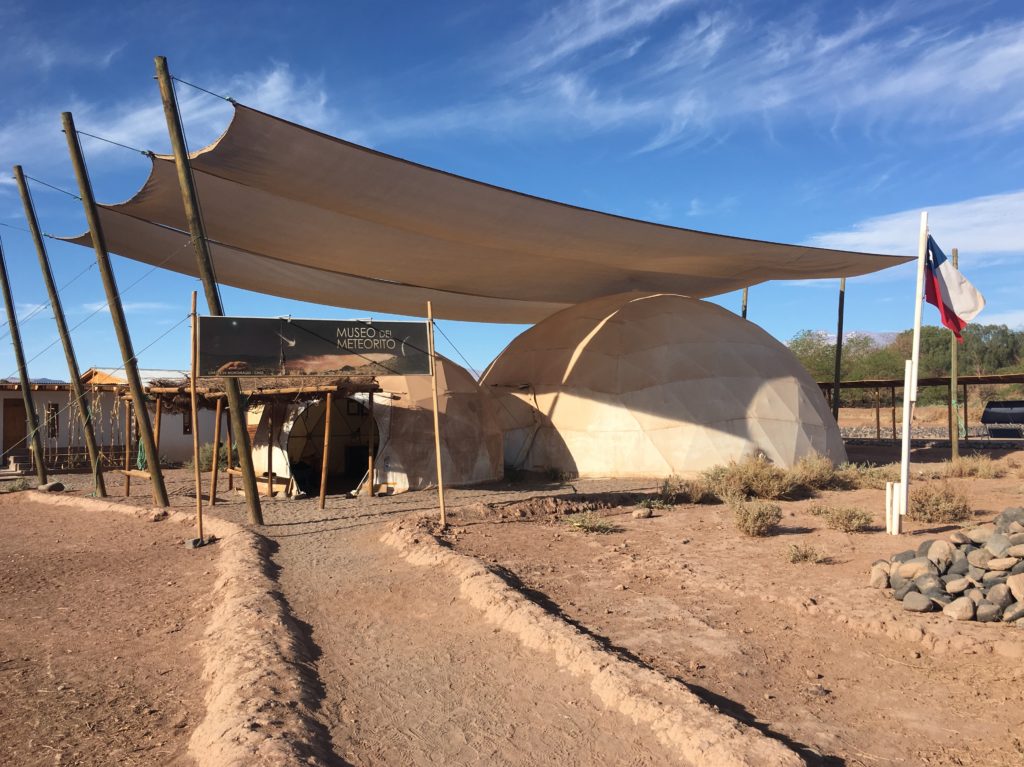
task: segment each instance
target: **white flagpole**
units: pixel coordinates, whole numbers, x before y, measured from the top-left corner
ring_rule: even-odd
[[[905,378],[902,445],[901,456],[901,481],[899,489],[899,515],[906,514],[909,507],[909,466],[913,410],[917,399],[920,342],[924,286],[924,275],[928,235],[928,223],[927,212],[923,211],[921,216],[917,270],[914,305],[914,319],[912,357],[907,363],[909,369]]]

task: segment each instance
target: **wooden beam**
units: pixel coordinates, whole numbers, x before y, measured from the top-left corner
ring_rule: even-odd
[[[840,404],[841,380],[841,371],[843,336],[846,277],[840,279],[838,306],[837,329],[834,374],[832,394],[832,414],[838,425],[838,419]]]
[[[228,491],[233,490],[233,481],[234,477],[233,470],[233,460],[232,455],[233,451],[232,428],[230,416],[226,426],[226,449],[227,453],[226,460],[226,468]]]
[[[154,436],[154,440],[157,452],[159,456],[160,444],[160,440],[162,416],[162,400],[157,397],[155,405]]]
[[[125,497],[130,496],[131,473],[130,475],[131,465],[130,461],[131,453],[131,402],[128,400],[124,400],[124,418],[125,424],[124,443],[125,447],[124,464],[125,487],[124,490]]]
[[[966,442],[970,440],[969,428],[968,399],[968,383],[962,383],[963,391],[963,402],[964,414],[963,418],[965,426],[965,434],[964,441]]]
[[[213,461],[211,469],[211,478],[210,505],[214,506],[216,502],[217,485],[219,465],[219,454],[222,412],[223,400],[218,399],[216,403],[215,416],[213,450]]]
[[[443,530],[446,526],[446,511],[444,493],[441,449],[439,423],[439,414],[437,384],[437,368],[434,344],[432,305],[428,300],[427,305],[428,329],[428,353],[430,361],[430,368],[432,392],[433,418],[438,498],[440,514],[440,525]]]
[[[876,436],[876,440],[881,440],[880,412],[880,389],[876,386],[875,393]]]
[[[71,113],[65,111],[62,115],[63,126],[95,252],[99,269],[122,357],[123,366],[139,423],[139,433],[151,475],[152,491],[155,505],[166,508],[169,503],[152,432],[144,393],[120,296],[111,266],[104,236],[84,159]]]
[[[92,420],[92,416],[82,385],[80,372],[59,294],[55,284],[47,252],[28,185],[21,165],[15,165],[13,171],[22,201],[26,219],[35,248],[41,271],[65,356],[69,374],[69,385],[77,407],[88,455],[93,472],[96,494],[102,498],[107,496],[99,451]]]
[[[195,492],[197,535],[200,546],[204,542],[203,527],[202,482],[202,475],[199,458],[200,446],[199,442],[198,399],[196,388],[198,332],[196,307],[197,299],[197,294],[194,290],[191,295],[190,321],[190,394]]]
[[[266,406],[268,413],[268,428],[267,447],[268,451],[267,460],[267,493],[269,497],[273,497],[274,493],[273,453],[274,415],[274,403],[271,403]]]
[[[115,470],[126,477],[126,481],[130,480],[131,477],[134,477],[146,479],[150,479],[150,472],[145,470],[133,469],[120,469],[122,470]]]
[[[321,477],[318,508],[322,511],[325,507],[326,489],[327,485],[329,465],[331,426],[331,416],[333,408],[333,392],[328,392],[326,396],[326,404],[323,449]]]
[[[209,311],[212,316],[223,316],[224,312],[215,278],[209,246],[200,213],[199,204],[185,143],[183,128],[173,85],[165,57],[155,57],[156,72],[181,191],[185,215],[195,250],[198,273],[203,285]],[[225,392],[238,446],[239,461],[248,509],[248,519],[251,524],[262,525],[263,519],[256,481],[250,442],[245,421],[245,411],[238,381],[233,378],[224,378]]]
[[[896,387],[890,387],[891,399],[892,434],[893,441],[897,439],[896,423],[897,423],[896,393]]]
[[[951,330],[950,335],[950,370],[949,403],[951,454],[951,460],[957,460],[960,456],[959,431],[957,399],[958,389],[957,381],[958,371],[958,342],[955,335]],[[953,248],[951,254],[952,262],[954,269],[958,269],[958,248]]]
[[[368,493],[371,498],[375,495],[374,468],[374,431],[375,429],[373,401],[373,395],[371,392],[368,397]]]
[[[742,291],[741,318],[745,319],[747,318],[748,304],[748,287],[744,287]]]
[[[0,243],[0,278],[12,345],[17,365],[28,430],[27,439],[31,448],[37,479],[41,485],[47,482],[45,459],[38,420],[30,389],[30,384],[16,315],[2,245]]]

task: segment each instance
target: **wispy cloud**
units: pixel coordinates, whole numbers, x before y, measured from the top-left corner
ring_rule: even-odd
[[[1013,310],[991,314],[985,314],[983,321],[985,324],[1006,325],[1012,328],[1024,328],[1024,309]]]
[[[958,202],[928,207],[929,227],[933,235],[945,250],[959,246],[976,263],[991,265],[1008,257],[1024,252],[1021,223],[1024,219],[1024,189],[1012,192],[978,197]],[[921,210],[908,210],[867,219],[856,223],[847,230],[822,233],[811,237],[808,244],[831,248],[902,255],[916,255]]]

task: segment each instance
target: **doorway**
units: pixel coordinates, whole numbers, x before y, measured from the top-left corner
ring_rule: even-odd
[[[339,397],[333,400],[330,422],[331,431],[327,483],[327,494],[343,494],[354,490],[365,476],[369,461],[369,444],[371,429],[374,429],[374,448],[378,450],[379,442],[367,408],[363,403],[351,398]],[[318,494],[323,463],[324,437],[326,422],[326,400],[311,402],[296,418],[288,434],[288,453],[292,468],[292,474],[301,490],[310,494]]]
[[[3,434],[2,439],[3,459],[5,463],[11,451],[22,452],[28,452],[28,447],[25,441],[27,434],[27,416],[24,402],[19,398],[12,397],[3,399]]]

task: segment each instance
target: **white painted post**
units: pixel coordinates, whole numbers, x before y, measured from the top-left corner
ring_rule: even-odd
[[[889,534],[893,534],[893,487],[893,482],[886,482],[885,511],[886,533]]]
[[[919,238],[919,248],[917,265],[912,358],[913,366],[910,390],[912,393],[911,402],[916,403],[917,396],[920,342],[924,289],[924,275],[927,250],[928,230],[928,216],[927,211],[923,211],[921,215]]]
[[[897,526],[900,522],[899,517],[905,514],[908,506],[910,449],[911,445],[911,424],[912,414],[915,398],[911,397],[910,393],[912,386],[912,361],[908,359],[905,363],[904,392],[904,402],[902,418],[902,437],[901,464],[898,506],[899,510]]]

